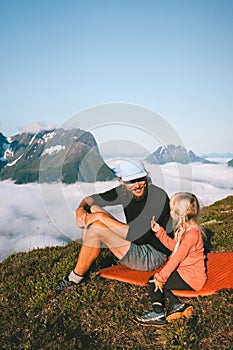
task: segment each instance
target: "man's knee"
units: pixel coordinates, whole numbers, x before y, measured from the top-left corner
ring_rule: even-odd
[[[90,209],[91,211],[91,213],[95,213],[100,212],[104,213],[108,215],[110,215],[108,212],[101,207],[97,205],[93,204],[95,205],[92,205]]]
[[[83,230],[82,237],[83,245],[86,246],[98,248],[100,247],[101,238],[100,231],[101,231],[100,226],[95,223],[93,224],[92,224],[87,228]]]
[[[99,238],[100,240],[104,233],[105,235],[106,233],[107,227],[101,222],[100,221],[96,221],[87,227],[83,232],[83,236],[84,236],[89,239],[93,238],[94,239]]]

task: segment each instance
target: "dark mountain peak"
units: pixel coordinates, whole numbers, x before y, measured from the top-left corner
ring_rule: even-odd
[[[2,144],[4,142],[8,143],[7,137],[5,136],[0,132],[0,144]]]
[[[213,163],[215,163],[207,160],[198,156],[192,151],[188,151],[184,146],[180,145],[177,145],[172,144],[165,146],[161,146],[154,152],[148,157],[146,159],[149,163],[156,164],[164,164],[172,162],[182,163],[183,164],[187,164],[192,162]]]
[[[227,162],[227,164],[229,167],[233,167],[233,159],[231,159],[231,160]]]
[[[9,142],[7,138],[1,133],[0,134],[0,170],[5,166],[7,162],[6,157],[7,150],[9,147]]]

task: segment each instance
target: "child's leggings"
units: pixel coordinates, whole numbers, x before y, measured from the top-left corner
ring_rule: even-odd
[[[150,298],[152,303],[158,302],[162,304],[164,307],[165,298],[168,298],[170,306],[171,306],[177,303],[180,303],[179,299],[170,291],[173,290],[193,290],[181,277],[177,271],[174,271],[169,277],[166,283],[164,284],[163,289],[163,293],[158,289],[155,293],[154,288],[155,290],[155,284],[150,282],[149,281],[154,279],[154,275],[150,277],[148,283],[148,287]]]

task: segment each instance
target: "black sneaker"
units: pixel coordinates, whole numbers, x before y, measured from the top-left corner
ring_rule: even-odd
[[[160,312],[160,313],[155,312],[153,308],[147,312],[140,316],[136,316],[134,320],[142,325],[149,326],[161,326],[166,324],[166,320],[164,312]]]
[[[192,316],[193,310],[193,306],[189,304],[182,303],[178,303],[178,304],[173,305],[171,309],[168,308],[166,315],[166,320],[169,322],[176,319],[188,318]]]
[[[71,281],[69,281],[68,276],[64,276],[62,280],[60,280],[58,284],[55,288],[55,292],[58,294],[60,294],[65,291],[73,288],[71,287],[76,284],[77,283],[75,283]]]

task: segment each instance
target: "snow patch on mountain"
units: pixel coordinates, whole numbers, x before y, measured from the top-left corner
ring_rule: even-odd
[[[29,146],[33,143],[36,137],[36,133],[31,139],[31,140],[28,145]]]
[[[19,157],[12,162],[11,163],[7,163],[6,166],[9,167],[13,166],[22,158],[24,154],[21,154]]]
[[[43,151],[42,156],[44,156],[48,154],[48,155],[52,155],[52,154],[60,152],[61,150],[65,150],[65,146],[59,145],[55,145],[57,146],[52,146],[44,150],[44,153]]]
[[[10,147],[10,145],[7,145],[7,147],[4,153],[4,157],[7,162],[7,159],[14,156],[14,153]]]
[[[53,138],[56,134],[56,133],[57,132],[53,131],[51,132],[50,132],[44,135],[43,138],[45,141],[46,142],[47,142]]]
[[[3,162],[7,162],[7,155],[10,154],[11,151],[10,148],[9,144],[5,143],[3,145],[2,143],[2,148],[4,152],[3,156],[1,157],[0,158],[1,161]]]

